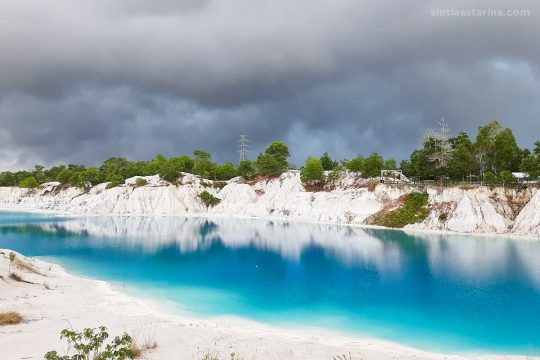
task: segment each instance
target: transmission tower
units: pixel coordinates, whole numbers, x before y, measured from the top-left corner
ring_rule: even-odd
[[[238,144],[239,162],[241,162],[247,160],[247,156],[249,151],[248,149],[250,140],[247,139],[247,135],[240,135],[240,140],[239,138]]]

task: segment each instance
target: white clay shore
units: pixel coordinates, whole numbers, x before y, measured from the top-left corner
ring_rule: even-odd
[[[533,357],[497,355],[460,356],[426,352],[379,339],[360,338],[311,328],[294,329],[271,326],[239,318],[226,317],[209,319],[169,313],[158,303],[129,296],[105,282],[73,276],[65,272],[60,266],[17,254],[17,258],[30,263],[41,274],[36,274],[14,267],[14,271],[33,284],[18,282],[8,278],[9,250],[0,250],[0,307],[0,311],[18,311],[25,319],[22,324],[0,326],[0,340],[1,358],[6,360],[27,359],[42,359],[46,352],[53,349],[61,351],[66,347],[59,339],[59,333],[64,328],[81,329],[85,327],[107,326],[111,335],[119,334],[125,331],[131,334],[140,342],[155,340],[158,347],[144,353],[142,358],[163,360],[174,359],[200,359],[207,351],[219,353],[223,359],[228,359],[231,353],[239,354],[241,359],[331,359],[337,355],[350,353],[353,359],[373,360],[394,359],[529,359]]]

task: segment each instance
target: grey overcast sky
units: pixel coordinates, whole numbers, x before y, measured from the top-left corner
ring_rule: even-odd
[[[301,164],[308,155],[329,151],[336,159],[377,152],[403,160],[418,144],[422,129],[434,127],[443,114],[455,133],[462,129],[474,135],[478,126],[496,119],[513,129],[520,145],[529,148],[540,136],[540,1],[468,1],[276,0],[0,0],[0,170],[24,168],[38,164],[75,163],[96,164],[113,155],[145,160],[160,152],[166,155],[189,153],[195,148],[211,150],[218,161],[236,161],[236,142],[240,134],[247,134],[252,141],[252,159],[272,140],[283,140],[290,144],[293,162]],[[460,11],[484,11],[483,16],[454,16]],[[519,16],[508,16],[505,10],[526,11]],[[493,16],[500,9],[506,16]]]

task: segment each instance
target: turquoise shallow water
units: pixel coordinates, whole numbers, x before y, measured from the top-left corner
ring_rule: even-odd
[[[202,316],[236,315],[271,323],[290,326],[315,326],[388,339],[428,350],[528,354],[540,354],[540,242],[499,238],[439,235],[408,235],[399,231],[371,230],[339,226],[247,220],[157,217],[96,217],[67,219],[34,214],[0,213],[0,247],[10,248],[30,256],[39,256],[54,260],[73,272],[126,285],[144,296],[174,301],[183,309]]]

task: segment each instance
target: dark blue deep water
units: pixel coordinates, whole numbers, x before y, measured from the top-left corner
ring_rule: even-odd
[[[438,235],[409,235],[399,231],[371,230],[338,226],[246,220],[160,217],[113,217],[61,218],[44,215],[0,212],[0,248],[9,248],[30,256],[37,256],[60,263],[72,272],[121,284],[144,296],[173,301],[186,310],[202,316],[233,315],[288,326],[318,326],[357,334],[383,338],[426,349],[463,353],[478,352],[540,354],[540,242],[499,238]]]

